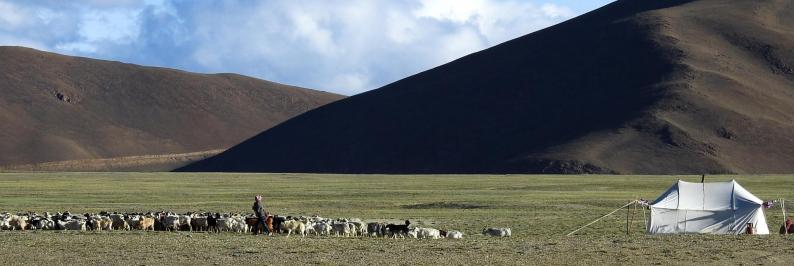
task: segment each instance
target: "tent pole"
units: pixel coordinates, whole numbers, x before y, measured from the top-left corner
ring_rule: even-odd
[[[611,215],[625,207],[631,204],[632,203],[629,203],[618,208],[603,216],[598,218],[583,226],[567,234],[566,236],[569,236],[589,226],[606,217]]]
[[[625,207],[627,208],[626,219],[626,235],[629,235],[629,216],[632,202],[631,202]]]
[[[633,222],[634,220],[637,207],[637,200],[633,200],[634,204],[631,205],[631,218],[629,224],[629,228],[632,228]],[[628,229],[627,232],[629,232]]]
[[[784,199],[781,199],[781,207],[783,214],[783,223],[785,226],[786,220],[786,216],[785,203]],[[788,232],[786,229],[786,234],[788,234]]]
[[[648,222],[645,211],[645,207],[646,206],[642,205],[640,206],[643,214],[643,220],[645,228],[646,233],[647,235],[648,229]]]

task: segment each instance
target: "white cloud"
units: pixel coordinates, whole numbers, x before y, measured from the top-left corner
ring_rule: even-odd
[[[11,3],[3,1],[0,1],[0,29],[7,30],[12,30],[25,24],[29,22],[28,18],[31,17],[30,12]]]
[[[551,18],[564,18],[573,17],[574,15],[573,11],[570,9],[565,7],[559,6],[552,4],[546,4],[542,5],[541,9],[545,14],[545,15]]]
[[[412,12],[420,18],[428,18],[440,21],[446,21],[461,25],[469,25],[476,26],[480,33],[486,37],[491,45],[500,43],[516,37],[555,23],[563,19],[573,17],[573,13],[569,8],[547,3],[540,6],[530,1],[518,0],[421,0],[422,6]]]
[[[308,42],[314,51],[327,56],[336,52],[336,46],[332,38],[332,30],[320,24],[319,18],[301,10],[294,10],[290,13],[289,18],[293,28],[292,32],[298,38]]]
[[[84,13],[80,24],[79,34],[85,42],[96,42],[107,41],[119,43],[130,43],[136,39],[140,30],[140,24],[138,18],[141,10],[114,9],[107,10],[92,10]]]
[[[448,20],[457,23],[464,23],[476,16],[480,14],[480,12],[490,4],[489,1],[481,0],[420,0],[421,8],[415,10],[411,13],[419,17],[426,17],[438,20]]]
[[[151,64],[202,72],[234,72],[289,84],[347,94],[354,94],[375,88],[477,51],[553,24],[574,16],[570,8],[555,4],[548,0],[357,0],[335,1],[328,0],[196,1],[165,0],[125,1],[89,0],[61,1],[0,1],[0,44],[17,44],[64,53],[144,64]]]
[[[358,73],[348,73],[335,76],[331,81],[331,85],[336,88],[339,88],[339,93],[351,94],[355,94],[366,90],[370,82],[368,76]]]

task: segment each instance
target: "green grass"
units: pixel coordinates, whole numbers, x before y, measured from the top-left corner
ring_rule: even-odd
[[[314,215],[397,221],[409,219],[417,225],[465,231],[464,241],[367,239],[257,237],[233,234],[138,232],[0,232],[0,262],[57,262],[66,258],[70,263],[157,264],[166,261],[181,263],[233,263],[278,264],[283,263],[356,264],[434,264],[442,262],[450,264],[586,264],[769,263],[794,264],[794,238],[776,235],[762,237],[689,235],[685,236],[648,236],[643,234],[642,212],[638,210],[629,236],[625,235],[626,211],[621,211],[568,238],[564,234],[636,198],[654,199],[678,179],[699,182],[700,176],[543,176],[511,175],[430,175],[405,176],[383,175],[249,174],[117,173],[0,173],[0,211],[69,211],[76,212],[169,210],[179,212],[195,211],[250,212],[253,195],[264,194],[266,207],[273,213],[291,215]],[[735,179],[761,199],[794,198],[794,176],[709,176],[706,181],[722,181]],[[487,226],[512,227],[514,236],[506,239],[487,238],[476,234]],[[766,212],[771,231],[775,233],[783,218],[779,207]]]

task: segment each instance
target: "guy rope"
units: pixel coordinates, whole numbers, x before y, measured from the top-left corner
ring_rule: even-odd
[[[601,220],[602,219],[607,217],[622,209],[627,207],[632,204],[638,203],[638,200],[634,200],[614,210],[607,214],[602,216],[583,226],[567,234],[566,236],[570,236],[579,231]]]

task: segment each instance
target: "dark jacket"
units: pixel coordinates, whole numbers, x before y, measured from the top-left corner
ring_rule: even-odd
[[[255,201],[253,207],[252,205],[252,209],[257,217],[259,218],[266,217],[266,212],[263,205],[259,201]]]

